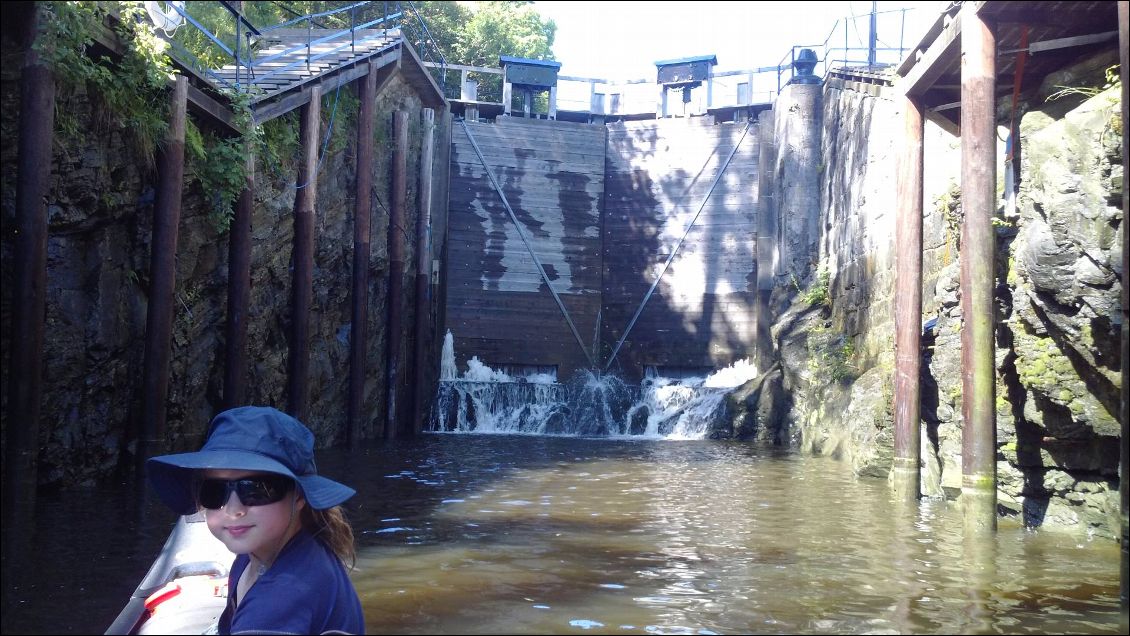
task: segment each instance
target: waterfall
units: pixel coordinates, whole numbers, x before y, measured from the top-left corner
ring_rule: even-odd
[[[709,435],[713,423],[726,416],[724,402],[725,395],[757,375],[757,368],[744,359],[722,370],[666,377],[651,367],[639,387],[627,384],[615,375],[581,371],[564,383],[557,382],[556,374],[538,368],[496,370],[472,356],[464,373],[460,376],[455,361],[452,333],[445,335],[441,364],[441,380],[429,429],[434,432],[665,438],[672,439],[701,439]]]
[[[448,381],[455,380],[458,373],[455,360],[453,335],[449,329],[445,335],[444,341],[441,354],[440,381]]]

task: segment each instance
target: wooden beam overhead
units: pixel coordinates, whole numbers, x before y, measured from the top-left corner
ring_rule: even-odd
[[[355,80],[367,74],[370,68],[380,68],[398,61],[400,52],[395,51],[391,53],[380,56],[367,63],[361,63],[350,69],[328,77],[324,76],[320,82],[310,84],[299,92],[291,94],[275,102],[257,105],[253,109],[254,116],[256,123],[261,124],[283,115],[308,103],[312,89],[317,87],[323,95]]]
[[[963,8],[943,29],[939,36],[922,55],[920,59],[908,70],[908,74],[896,82],[896,87],[900,92],[909,97],[921,95],[936,80],[946,72],[954,57],[960,53],[959,38],[961,26],[961,16],[966,12]]]

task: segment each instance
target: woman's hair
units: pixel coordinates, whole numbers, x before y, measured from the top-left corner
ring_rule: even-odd
[[[353,529],[345,517],[341,505],[322,510],[316,510],[307,505],[302,508],[301,517],[303,525],[328,546],[342,562],[352,568],[356,562],[356,556]]]

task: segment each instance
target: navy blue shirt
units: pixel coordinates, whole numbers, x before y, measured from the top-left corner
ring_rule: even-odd
[[[337,633],[364,634],[364,619],[361,604],[344,566],[330,548],[303,528],[282,550],[271,567],[259,577],[236,608],[238,580],[250,562],[248,555],[237,555],[229,576],[229,593],[227,606],[219,619],[219,634],[259,633],[264,634],[314,634]]]

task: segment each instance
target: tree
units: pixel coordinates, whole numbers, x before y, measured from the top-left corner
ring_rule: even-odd
[[[543,20],[531,2],[515,2],[489,1],[476,3],[469,20],[459,29],[453,54],[458,64],[489,67],[499,67],[499,56],[510,56],[541,60],[553,60],[552,47],[556,32],[556,23],[552,20]],[[482,74],[472,78],[480,82],[479,99],[486,101],[501,101],[502,83],[500,75]]]

